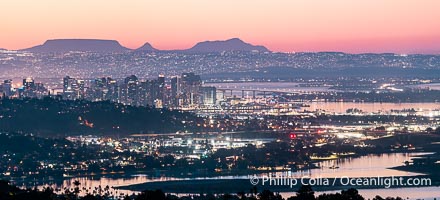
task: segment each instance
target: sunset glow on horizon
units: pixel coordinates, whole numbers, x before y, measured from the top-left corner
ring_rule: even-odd
[[[370,52],[421,53],[440,53],[440,1],[436,0],[413,1],[407,0],[292,0],[225,0],[221,1],[189,0],[185,1],[171,0],[152,1],[144,0],[129,0],[125,1],[109,0],[98,0],[90,1],[82,0],[70,1],[48,0],[5,0],[0,3],[0,48],[21,49],[41,44],[48,39],[74,38],[111,39],[118,40],[124,47],[137,48],[148,42],[158,49],[184,49],[192,47],[197,42],[209,40],[221,40],[238,37],[249,43],[266,46],[273,51],[291,52],[310,51],[339,51],[355,53]]]

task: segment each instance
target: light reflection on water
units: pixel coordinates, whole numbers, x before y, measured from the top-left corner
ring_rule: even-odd
[[[216,87],[219,91],[225,90],[225,95],[230,97],[232,89],[232,96],[242,97],[242,90],[246,90],[244,92],[245,97],[252,97],[253,95],[252,90],[258,91],[275,92],[285,92],[289,93],[302,92],[318,92],[335,91],[328,86],[312,87],[305,87],[300,85],[300,83],[292,82],[242,82],[238,83],[210,83],[205,86],[212,86]],[[256,96],[264,96],[256,91]]]
[[[380,112],[378,111],[387,112],[393,110],[413,109],[418,110],[431,110],[440,109],[440,103],[365,103],[343,102],[313,102],[307,103],[311,107],[301,108],[310,111],[321,110],[325,110],[330,112],[341,113],[345,113],[347,109],[356,108],[361,110],[364,112]]]
[[[389,169],[387,168],[403,165],[404,161],[408,161],[413,157],[423,155],[428,153],[390,153],[392,154],[369,155],[356,158],[347,158],[336,160],[323,161],[319,163],[320,168],[296,172],[276,172],[277,175],[289,176],[298,178],[306,176],[313,178],[332,178],[345,176],[350,177],[363,177],[406,176],[411,176],[420,175],[420,174]],[[100,186],[103,188],[107,186],[113,187],[120,186],[124,186],[149,182],[158,181],[188,180],[203,179],[248,179],[248,176],[232,176],[206,177],[192,178],[158,177],[150,177],[142,174],[132,175],[134,176],[113,178],[107,177],[96,178],[90,177],[85,177],[71,178],[63,180],[61,185],[54,183],[51,185],[47,184],[38,186],[40,188],[50,186],[54,188],[58,188],[63,190],[63,188],[73,188],[74,186],[73,182],[77,180],[81,183],[80,188],[88,189],[90,193],[96,186],[96,188]],[[138,193],[134,191],[120,190],[110,188],[114,195]],[[387,193],[386,191],[394,192],[395,188],[388,190],[379,190],[383,196],[393,196],[393,193]],[[336,166],[340,168],[334,169],[330,168]],[[369,189],[361,191],[367,192],[370,191]],[[28,187],[32,187],[32,185],[27,185]],[[86,194],[84,190],[82,194]]]
[[[369,155],[356,158],[346,158],[335,160],[322,161],[317,165],[321,168],[295,172],[279,172],[278,175],[289,176],[299,178],[306,176],[313,178],[334,178],[346,176],[347,177],[379,177],[392,176],[414,176],[422,174],[389,169],[389,168],[403,165],[405,161],[410,161],[411,157],[423,155],[428,153],[393,153],[389,154]],[[333,168],[338,167],[337,170]]]
[[[400,110],[413,108],[417,110],[418,109],[429,110],[440,109],[440,102],[434,103],[366,103],[356,102],[358,103],[350,102],[306,102],[304,103],[310,105],[310,107],[301,108],[309,111],[322,110],[339,113],[345,113],[347,109],[356,108],[366,112],[387,112],[391,110]],[[216,83],[206,84],[208,85],[217,87],[219,91],[226,90],[224,95],[229,96],[232,88],[232,94],[238,97],[242,97],[242,90],[245,90],[243,95],[247,98],[251,98],[253,96],[253,92],[248,90],[251,90],[281,92],[322,92],[335,91],[326,87],[306,87],[300,86],[300,83],[290,82],[242,82],[238,83]],[[255,92],[256,96],[263,96],[261,93]],[[439,86],[439,84],[433,84],[432,86]]]

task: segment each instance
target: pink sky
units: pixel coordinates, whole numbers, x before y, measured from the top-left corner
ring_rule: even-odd
[[[147,42],[160,49],[182,49],[192,47],[196,42],[208,40],[220,40],[237,37],[251,43],[264,45],[274,51],[322,51],[367,52],[426,53],[440,53],[440,1],[435,0],[269,0],[121,0],[3,0],[0,3],[0,47],[10,49],[19,49],[41,44],[47,39],[75,38],[113,39],[130,48],[136,48]]]

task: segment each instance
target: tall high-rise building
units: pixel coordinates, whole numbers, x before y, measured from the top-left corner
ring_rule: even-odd
[[[165,76],[162,74],[161,73],[158,77],[158,82],[160,87],[164,87],[165,85]]]
[[[109,78],[107,78],[107,87],[108,91],[105,95],[105,99],[108,100],[116,102],[119,102],[120,100],[120,88],[117,81],[113,79]]]
[[[25,97],[30,97],[32,98],[37,96],[37,92],[36,89],[37,89],[36,85],[34,81],[31,77],[27,77],[29,78],[23,79],[23,89],[21,90],[19,90],[19,95]]]
[[[216,100],[215,95],[215,88],[210,87],[200,90],[202,82],[200,76],[193,73],[184,73],[181,77],[177,76],[171,78],[171,84],[166,84],[166,80],[164,75],[159,75],[157,79],[141,81],[134,75],[129,76],[122,80],[117,81],[109,77],[98,78],[87,84],[87,88],[84,80],[79,80],[67,76],[63,78],[63,97],[66,99],[77,99],[84,98],[91,101],[99,101],[106,100],[136,106],[154,106],[158,108],[172,106],[172,107],[189,106],[195,106],[201,104],[214,105]],[[27,87],[32,87],[32,80],[23,80]]]
[[[183,73],[181,77],[181,85],[183,104],[185,106],[193,106],[198,104],[199,102],[199,90],[201,86],[202,82],[200,76],[193,73]]]
[[[5,79],[2,86],[3,90],[3,94],[7,97],[13,96],[12,95],[12,80],[10,79],[6,80]]]
[[[31,90],[35,89],[35,83],[33,78],[29,77],[25,79],[23,79],[23,88],[26,90]]]
[[[87,99],[94,101],[107,100],[118,102],[118,88],[117,81],[109,77],[101,77],[103,78],[98,78],[93,81],[90,88],[87,91]]]
[[[134,75],[132,75],[124,79],[124,82],[123,93],[124,97],[123,100],[125,104],[132,105],[137,105],[139,101],[139,82],[138,78]]]
[[[67,92],[67,91],[71,90],[71,85],[74,79],[68,76],[67,76],[63,78],[63,93]]]
[[[206,105],[211,105],[211,106],[216,104],[217,99],[216,88],[214,87],[200,87],[201,100],[201,104]]]
[[[75,91],[76,95],[76,98],[81,99],[83,99],[85,96],[85,81],[83,80],[78,80],[76,81],[77,87]]]
[[[161,101],[161,105],[163,106],[166,101],[165,89],[165,76],[162,74],[160,74],[157,80],[157,85],[158,89],[156,101]]]
[[[161,90],[159,80],[150,80],[148,86],[148,105],[152,105],[156,106],[157,104],[157,102],[162,102],[162,96],[160,95],[164,94],[159,90]]]
[[[85,81],[83,80],[77,80],[77,79],[67,76],[63,78],[63,97],[66,99],[70,99],[72,100],[77,99],[81,99],[85,97]]]
[[[173,107],[177,107],[180,105],[181,95],[181,78],[177,76],[175,76],[171,78],[171,92],[170,96],[171,100],[171,103]]]

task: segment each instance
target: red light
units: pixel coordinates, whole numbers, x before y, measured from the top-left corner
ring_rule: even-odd
[[[296,134],[291,133],[289,137],[291,138],[289,139],[295,139],[296,138]]]

